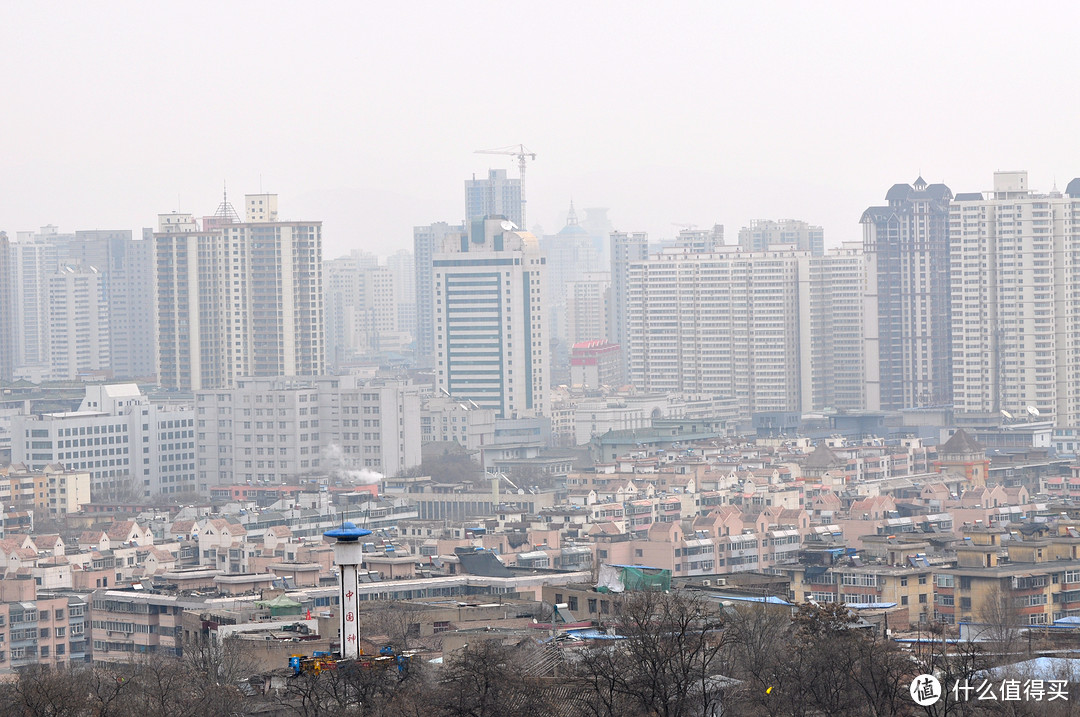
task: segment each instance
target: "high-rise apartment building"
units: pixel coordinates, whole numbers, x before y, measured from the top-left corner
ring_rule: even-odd
[[[724,225],[715,223],[711,229],[683,228],[675,239],[670,242],[670,246],[686,250],[695,253],[711,252],[724,245]]]
[[[580,342],[606,338],[608,334],[610,310],[611,288],[610,273],[605,271],[584,274],[576,280],[566,284],[566,298],[565,317],[567,343],[570,347]]]
[[[10,273],[10,243],[5,232],[0,231],[0,385],[12,381],[15,352],[15,336],[13,315],[12,310],[13,284]]]
[[[164,214],[154,235],[157,272],[159,347],[159,380],[162,386],[187,390],[230,387],[240,376],[318,375],[324,371],[324,330],[321,243],[322,222],[237,222],[230,205],[211,217],[216,228],[200,231],[192,218]]]
[[[398,347],[402,343],[398,328],[393,275],[387,267],[361,268],[357,255],[350,255],[324,262],[326,337],[328,361],[338,367],[358,358],[373,356],[381,351]]]
[[[821,226],[813,226],[802,220],[785,219],[780,221],[768,220],[756,220],[751,222],[750,226],[741,228],[739,232],[739,245],[746,251],[758,252],[765,251],[777,245],[792,245],[799,250],[810,251],[813,256],[820,256],[824,254],[824,234]]]
[[[861,242],[846,242],[839,248],[810,260],[810,336],[802,339],[811,341],[811,354],[812,409],[817,410],[828,408],[844,410],[862,410],[866,406],[865,357],[864,335],[867,318],[863,312],[868,277],[865,256]]]
[[[103,274],[94,267],[65,267],[47,278],[48,303],[47,316],[48,378],[59,381],[73,381],[108,375],[111,370],[109,338],[109,318]]]
[[[549,319],[549,334],[556,343],[559,355],[552,360],[564,364],[569,354],[569,342],[567,320],[568,288],[571,283],[580,280],[585,274],[600,270],[600,259],[591,237],[585,228],[580,225],[574,207],[571,202],[566,225],[556,234],[543,237],[540,241],[541,250],[546,260],[546,288],[547,292],[546,303]]]
[[[448,236],[433,260],[435,312],[436,387],[458,400],[470,400],[480,407],[494,409],[498,418],[513,418],[547,414],[548,394],[548,318],[543,307],[545,267],[538,240],[530,233],[516,230],[503,218],[473,219],[467,235]]]
[[[154,270],[153,241],[145,231],[141,240],[133,240],[131,230],[79,230],[73,235],[57,235],[50,240],[56,247],[59,266],[96,270],[101,277],[103,296],[108,308],[111,373],[114,378],[154,377],[156,373],[156,323],[154,319]]]
[[[416,272],[413,252],[406,250],[400,250],[387,257],[386,267],[392,275],[394,299],[397,312],[397,324],[398,330],[407,332],[415,339],[417,319],[417,309]]]
[[[610,235],[613,230],[612,224],[607,215],[608,209],[600,207],[584,208],[585,216],[581,223],[592,239],[594,248],[601,263],[606,269],[610,267],[611,260],[610,255]]]
[[[1080,426],[1080,354],[1080,314],[1076,290],[1080,283],[1080,265],[1072,258],[1080,254],[1080,179],[1071,180],[1065,192],[1038,193],[1029,189],[1027,171],[995,172],[993,192],[957,194],[948,218],[950,243],[953,392],[955,412],[973,417],[999,418],[1001,411],[1019,417],[1030,411],[1061,426]]]
[[[107,292],[110,332],[110,353],[113,378],[143,379],[157,376],[157,339],[154,242],[151,229],[144,229],[142,239],[111,241],[107,280]]]
[[[603,387],[619,388],[625,384],[622,366],[621,347],[601,339],[577,342],[572,346],[570,358],[571,386],[594,390]]]
[[[945,184],[927,184],[920,176],[913,185],[896,184],[886,194],[887,205],[868,208],[862,215],[864,249],[870,274],[866,303],[869,314],[877,318],[866,326],[867,353],[867,409],[897,410],[910,407],[950,404],[952,400],[951,329],[949,291],[949,207],[953,194]]]
[[[17,233],[18,241],[10,245],[10,278],[13,297],[13,320],[15,340],[15,368],[18,373],[43,378],[47,373],[47,320],[48,294],[47,277],[56,272],[59,267],[57,240],[59,236],[55,226],[45,226],[39,233],[21,232]]]
[[[628,300],[628,282],[631,263],[647,260],[649,251],[648,235],[642,232],[636,233],[612,232],[610,236],[611,284],[611,298],[609,318],[610,324],[607,338],[612,342],[623,347],[624,367],[624,375],[629,376],[629,352],[627,348],[628,324],[627,304]]]
[[[505,169],[490,169],[486,178],[477,179],[475,175],[465,182],[466,221],[489,216],[503,216],[524,231],[525,213],[520,179],[509,178]]]
[[[460,237],[465,233],[464,225],[450,225],[444,222],[438,222],[431,225],[414,227],[414,251],[416,310],[417,316],[415,337],[416,341],[416,361],[418,366],[426,368],[434,367],[435,359],[435,311],[434,284],[432,263],[434,254],[441,249],[448,236]]]
[[[156,372],[156,326],[154,318],[154,276],[153,241],[133,241],[130,230],[87,230],[65,235],[50,225],[37,232],[19,232],[20,241],[10,250],[10,263],[6,278],[9,292],[21,300],[12,303],[11,339],[15,353],[14,363],[20,376],[34,380],[44,380],[50,377],[52,357],[48,355],[49,333],[56,328],[49,323],[49,283],[57,270],[97,271],[108,315],[108,337],[111,374],[115,377],[153,377]]]
[[[810,341],[804,339],[809,332],[809,252],[781,251],[753,254],[731,247],[707,255],[676,248],[628,265],[626,312],[628,317],[626,352],[629,356],[630,383],[647,392],[735,397],[743,419],[760,412],[800,411],[811,404]]]

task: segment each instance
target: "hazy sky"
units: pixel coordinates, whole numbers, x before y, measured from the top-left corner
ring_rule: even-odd
[[[152,226],[159,211],[214,212],[225,179],[238,207],[244,192],[277,191],[283,219],[324,219],[324,255],[331,257],[355,248],[384,253],[410,246],[412,225],[463,218],[463,180],[494,165],[517,173],[513,159],[472,154],[475,149],[523,143],[539,155],[528,171],[529,222],[552,232],[563,225],[567,204],[608,207],[616,229],[670,236],[673,223],[725,224],[729,241],[753,218],[795,217],[824,225],[827,245],[861,237],[858,216],[896,181],[945,181],[955,192],[987,189],[995,169],[1029,169],[1031,187],[1044,190],[1080,175],[1080,45],[1075,38],[1080,5],[1073,3],[727,3],[480,3],[298,3],[294,2],[40,3],[0,0],[0,158],[0,228],[11,234],[53,222],[63,230]]]

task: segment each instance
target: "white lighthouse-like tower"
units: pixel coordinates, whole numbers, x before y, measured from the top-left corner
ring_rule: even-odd
[[[335,539],[334,548],[335,562],[340,572],[339,623],[341,644],[340,653],[342,659],[355,659],[361,654],[360,645],[358,578],[358,571],[362,561],[363,547],[359,538],[372,534],[370,530],[357,528],[352,522],[344,522],[340,527],[328,531],[323,535]]]

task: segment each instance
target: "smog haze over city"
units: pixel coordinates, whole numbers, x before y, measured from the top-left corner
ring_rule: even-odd
[[[1037,3],[1020,12],[1010,3],[775,3],[434,3],[430,4],[322,3],[44,4],[7,2],[0,9],[6,112],[0,126],[8,170],[0,180],[0,210],[9,233],[42,225],[140,228],[161,211],[209,212],[219,202],[223,180],[239,195],[260,189],[290,197],[290,215],[324,219],[327,257],[355,249],[378,252],[410,247],[413,225],[461,219],[462,179],[496,166],[517,173],[512,158],[475,155],[473,150],[523,143],[538,155],[528,172],[529,223],[552,233],[563,226],[567,204],[608,207],[615,228],[671,237],[674,223],[739,227],[758,217],[798,217],[824,227],[827,246],[860,237],[859,215],[894,182],[922,175],[959,191],[984,191],[994,170],[1027,168],[1034,187],[1046,190],[1071,178],[1070,158],[1080,155],[1080,94],[1069,90],[1078,52],[1071,33],[1080,11],[1074,2]]]
[[[35,3],[0,0],[0,378],[0,716],[601,717],[1075,715],[1080,675],[1080,96],[1076,89],[1078,3],[332,2]]]

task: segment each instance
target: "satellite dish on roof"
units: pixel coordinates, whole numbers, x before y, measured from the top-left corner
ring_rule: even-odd
[[[1008,420],[1012,420],[1015,418],[1014,417],[1009,411],[1002,409],[1000,411],[1001,416]]]
[[[504,231],[511,231],[517,229],[516,225],[512,222],[508,220],[503,220],[500,225]]]
[[[1027,406],[1026,411],[1030,416],[1035,417],[1040,417],[1040,411],[1034,406]]]

